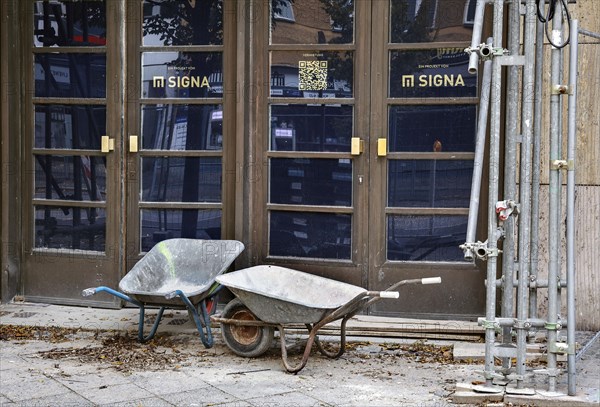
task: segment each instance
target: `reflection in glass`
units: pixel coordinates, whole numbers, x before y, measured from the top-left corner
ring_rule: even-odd
[[[190,98],[221,97],[223,92],[223,75],[222,52],[144,52],[142,56],[142,98]]]
[[[353,94],[353,52],[324,52],[318,51],[314,52],[300,51],[272,51],[270,57],[270,72],[271,76],[270,85],[270,94],[275,97],[334,98],[351,98]]]
[[[308,151],[331,152],[349,152],[353,128],[353,107],[349,105],[295,105],[271,105],[271,151]]]
[[[395,207],[465,208],[469,206],[471,183],[473,168],[473,160],[390,160],[388,171],[388,207]]]
[[[315,1],[271,0],[271,44],[348,44],[353,43],[354,25],[354,0],[321,0]]]
[[[405,261],[440,261],[459,262],[464,261],[464,253],[458,246],[465,242],[468,216],[426,215],[389,215],[387,219],[387,259]]]
[[[200,158],[196,157],[141,157],[142,183],[141,197],[142,201],[163,202],[221,202],[222,171],[221,166],[221,159],[217,157]]]
[[[223,139],[223,111],[221,105],[159,104],[161,105],[142,105],[142,148],[146,150],[210,150],[221,151]]]
[[[144,18],[143,23],[143,46],[191,45],[219,45],[223,43],[223,0],[206,0],[200,1],[178,0],[143,0],[143,7]]]
[[[45,1],[37,1],[33,4],[34,8],[34,35],[33,39],[35,47],[54,46],[106,46],[106,6],[104,1],[61,1],[55,0],[51,2]]]
[[[99,150],[101,137],[106,134],[106,107],[102,105],[47,105],[35,105],[35,148],[58,149],[90,149]]]
[[[270,211],[269,243],[269,255],[274,256],[302,257],[307,258],[345,259],[351,259],[351,215],[340,214]]]
[[[390,42],[395,43],[446,42],[470,41],[472,36],[472,23],[469,12],[472,8],[471,3],[475,4],[476,0],[391,0],[390,21]]]
[[[91,207],[86,208],[72,207],[62,207],[40,206],[34,206],[35,214],[35,248],[84,250],[97,251],[105,251],[106,231],[106,214],[104,209]]]
[[[210,239],[217,240],[221,239],[221,210],[177,209],[142,209],[140,213],[141,237],[141,252],[148,252],[155,244],[163,240],[175,238]]]
[[[428,50],[407,50],[390,52],[390,79],[389,96],[401,98],[420,97],[424,98],[435,97],[477,97],[477,75],[468,74],[468,56],[462,48],[439,48]]]
[[[101,201],[106,201],[106,166],[104,157],[86,156],[69,156],[35,155],[35,187],[34,198],[49,199]]]
[[[35,80],[35,97],[70,97],[93,98],[104,98],[106,94],[106,54],[77,53],[50,53],[48,54],[35,54],[34,76]]]
[[[388,143],[390,152],[474,152],[475,146],[476,118],[476,105],[421,105],[417,106],[404,105],[400,106],[391,106],[389,112],[389,132]]]
[[[352,206],[352,164],[350,159],[306,159],[284,158],[271,158],[270,163],[270,202],[280,204],[319,205]]]

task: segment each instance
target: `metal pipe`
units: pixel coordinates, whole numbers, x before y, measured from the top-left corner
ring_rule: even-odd
[[[598,39],[600,39],[600,33],[593,32],[583,29],[579,29],[578,32],[583,35],[584,35]]]
[[[559,313],[557,298],[558,289],[560,238],[560,199],[561,189],[559,173],[560,169],[551,165],[549,173],[549,227],[548,250],[549,255],[548,274],[549,285],[548,290],[548,320],[549,324],[547,329],[548,347],[555,348],[557,340],[557,332],[556,325]],[[551,164],[560,160],[560,95],[556,92],[552,92],[550,99],[550,125],[549,158]],[[561,50],[552,46],[551,53],[551,86],[554,87],[560,84],[561,58]],[[556,388],[557,358],[553,352],[547,352],[547,369],[549,373],[548,388],[549,392],[555,392]],[[552,21],[552,36],[554,43],[562,43],[562,12],[556,12]]]
[[[477,0],[474,20],[472,40],[471,49],[475,49],[480,45],[482,33],[484,16],[485,12],[485,7],[487,0]],[[469,59],[468,72],[474,74],[478,72],[479,53],[475,52],[472,52]]]
[[[539,259],[539,230],[540,194],[541,150],[543,81],[544,57],[544,24],[538,20],[536,34],[535,78],[534,99],[535,103],[534,108],[534,128],[533,147],[532,170],[532,192],[531,199],[532,203],[531,212],[531,257],[529,274],[532,281],[537,280]],[[529,303],[529,318],[537,318],[538,312],[537,295],[538,293],[535,287],[530,286]]]
[[[497,262],[498,258],[497,241],[499,237],[495,206],[498,200],[499,174],[500,116],[501,86],[501,62],[495,56],[492,61],[492,73],[490,127],[489,180],[488,215],[488,237],[487,241],[489,253],[487,267],[486,304],[486,318],[488,322],[485,333],[485,366],[484,373],[487,387],[491,388],[494,375],[494,358],[495,330],[491,323],[496,318],[496,288],[494,283],[497,273]],[[493,45],[498,48],[502,47],[503,13],[504,0],[494,0],[493,29]]]
[[[568,131],[567,154],[568,169],[567,178],[567,228],[566,232],[567,256],[567,319],[571,322],[567,329],[567,340],[569,352],[567,357],[568,363],[568,395],[572,396],[576,394],[575,338],[575,254],[574,250],[575,234],[575,161],[577,131],[576,127],[577,109],[577,81],[578,59],[578,20],[571,20],[570,42],[569,91],[568,104]]]
[[[469,244],[475,243],[475,238],[480,198],[481,184],[484,160],[485,141],[487,130],[487,125],[490,102],[490,95],[492,71],[492,60],[484,61],[481,96],[480,98],[475,150],[474,167],[471,190],[471,194],[469,210],[466,243],[464,250],[464,256],[466,260],[473,261],[474,256],[472,248]],[[491,44],[491,39],[488,39],[488,44]]]
[[[527,286],[530,256],[531,186],[532,157],[533,119],[533,106],[532,93],[525,90],[534,88],[534,60],[535,52],[534,43],[536,32],[536,13],[537,9],[535,0],[528,0],[526,5],[524,39],[524,54],[526,63],[523,72],[522,112],[521,121],[522,142],[521,147],[519,186],[520,214],[519,212],[518,243],[519,276],[517,294],[517,305],[518,319],[523,322],[529,314],[527,308],[529,291]],[[526,346],[527,332],[520,323],[517,329],[517,388],[522,388],[526,369]]]

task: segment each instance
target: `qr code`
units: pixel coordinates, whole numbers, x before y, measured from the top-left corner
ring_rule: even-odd
[[[327,77],[328,61],[299,61],[299,90],[323,90],[327,89]]]

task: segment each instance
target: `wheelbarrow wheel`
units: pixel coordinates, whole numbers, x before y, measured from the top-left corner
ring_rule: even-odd
[[[270,347],[273,341],[274,335],[274,328],[267,326],[245,326],[221,323],[221,328],[222,336],[227,346],[236,354],[243,357],[257,357],[265,353]],[[230,319],[250,321],[261,321],[238,299],[234,299],[225,306],[221,318]]]

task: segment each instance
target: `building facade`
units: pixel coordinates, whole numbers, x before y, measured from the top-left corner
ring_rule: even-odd
[[[469,319],[482,315],[485,299],[485,265],[465,261],[460,245],[465,241],[475,146],[480,78],[467,72],[468,57],[463,51],[471,42],[475,0],[268,0],[105,0],[73,1],[9,0],[2,3],[2,301],[18,295],[29,301],[108,307],[120,306],[112,297],[81,298],[81,289],[99,285],[117,286],[120,279],[156,242],[175,237],[241,240],[247,248],[235,264],[237,268],[258,264],[280,264],[380,291],[400,279],[441,276],[444,282],[440,287],[411,287],[397,302],[379,302],[370,312],[379,315]],[[487,202],[482,198],[479,218],[486,219]],[[590,177],[598,195],[598,174]]]

